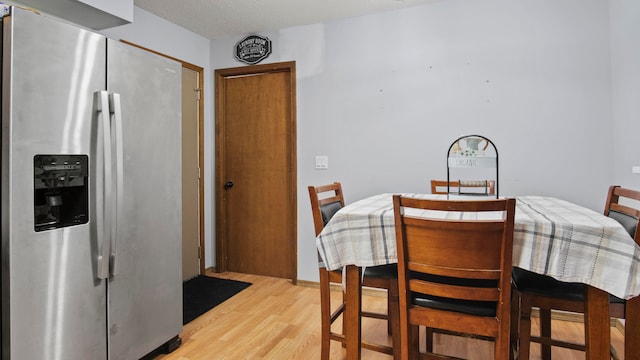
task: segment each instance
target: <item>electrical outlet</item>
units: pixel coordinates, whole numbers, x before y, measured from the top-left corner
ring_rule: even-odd
[[[632,173],[636,174],[640,174],[640,166],[632,166]]]

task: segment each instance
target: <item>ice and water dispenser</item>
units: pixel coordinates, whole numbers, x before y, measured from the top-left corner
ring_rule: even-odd
[[[88,210],[88,155],[36,155],[34,159],[34,205],[35,231],[42,231],[87,223],[89,215]]]

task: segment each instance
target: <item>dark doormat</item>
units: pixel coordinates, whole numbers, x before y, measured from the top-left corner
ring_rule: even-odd
[[[251,285],[251,283],[200,275],[183,283],[183,324],[186,324],[223,302],[230,298]]]

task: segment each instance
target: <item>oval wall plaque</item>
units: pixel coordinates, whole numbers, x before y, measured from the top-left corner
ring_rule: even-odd
[[[237,60],[251,65],[256,64],[265,59],[271,54],[271,42],[268,38],[257,35],[249,35],[237,43],[235,47],[235,56]]]

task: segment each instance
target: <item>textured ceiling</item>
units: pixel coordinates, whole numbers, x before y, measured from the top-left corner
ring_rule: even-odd
[[[135,5],[147,11],[209,39],[217,39],[280,29],[290,27],[318,23],[343,18],[358,16],[396,9],[404,8],[441,0],[183,0],[179,1],[171,0],[134,0]]]

